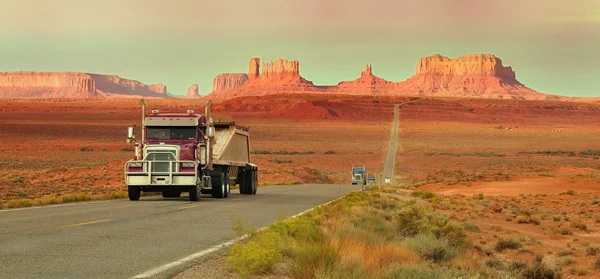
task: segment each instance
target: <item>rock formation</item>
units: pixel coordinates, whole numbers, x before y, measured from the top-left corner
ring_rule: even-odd
[[[470,97],[501,98],[526,99],[545,99],[547,95],[539,93],[525,86],[516,80],[516,76],[512,68],[503,66],[501,60],[494,55],[486,54],[474,54],[452,59],[437,54],[433,56],[422,58],[418,61],[415,75],[407,80],[396,84],[390,89],[389,93],[437,96]]]
[[[152,84],[147,86],[148,90],[161,94],[167,94],[167,89],[166,85],[162,84],[163,83],[160,83],[156,84]]]
[[[360,78],[353,81],[347,81],[341,82],[337,85],[328,90],[336,93],[361,95],[368,94],[385,94],[389,89],[392,83],[384,79],[374,76],[372,72],[372,64],[367,64],[364,69],[361,73]]]
[[[250,80],[256,79],[259,77],[260,71],[260,59],[258,58],[252,58],[249,63],[248,78]]]
[[[262,70],[257,77],[257,73],[261,70],[258,64],[260,60],[257,58],[251,58],[249,66],[248,80],[242,85],[229,92],[225,93],[224,97],[229,98],[237,96],[254,95],[260,95],[283,92],[288,93],[311,92],[318,92],[321,90],[311,82],[306,80],[300,76],[299,69],[299,62],[280,59],[272,62],[262,64]]]
[[[166,97],[167,88],[163,84],[150,85],[146,85],[138,81],[126,79],[113,75],[103,75],[73,72],[6,72],[0,74],[0,98],[95,98],[118,97],[133,97],[137,96],[154,97]]]
[[[187,93],[185,97],[186,98],[198,98],[202,97],[199,94],[199,88],[197,84],[194,84],[188,88]]]
[[[297,60],[291,61],[279,59],[277,61],[262,64],[262,71],[259,78],[263,79],[274,80],[279,80],[300,77],[299,70],[299,63]]]
[[[213,88],[212,92],[217,93],[227,91],[238,88],[244,84],[248,79],[248,75],[240,73],[227,73],[225,74],[220,74],[216,76],[213,80]]]
[[[263,63],[261,73],[257,76],[259,59],[253,58],[250,62],[248,76],[252,76],[246,83],[220,96],[225,99],[241,96],[253,96],[277,93],[293,93],[316,92],[358,95],[370,95],[375,94],[439,96],[498,98],[525,99],[560,99],[559,97],[539,93],[525,86],[516,80],[516,75],[512,68],[504,66],[499,58],[490,54],[474,54],[452,59],[437,54],[429,57],[421,58],[417,64],[416,75],[402,82],[391,82],[373,75],[372,65],[367,64],[357,80],[350,81],[344,81],[334,86],[316,86],[299,75],[299,62],[280,59],[270,63]]]

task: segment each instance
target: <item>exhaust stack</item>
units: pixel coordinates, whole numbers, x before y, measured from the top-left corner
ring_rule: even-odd
[[[206,122],[206,126],[209,126],[210,118],[210,108],[212,104],[212,100],[208,100],[206,104],[205,111]]]
[[[145,139],[145,127],[146,109],[147,107],[144,99],[141,99],[140,102],[142,110],[142,141],[146,140]]]

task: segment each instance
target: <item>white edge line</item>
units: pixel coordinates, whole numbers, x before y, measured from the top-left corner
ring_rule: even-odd
[[[26,210],[41,209],[59,207],[69,206],[82,205],[90,204],[103,203],[118,201],[123,199],[112,199],[114,200],[93,201],[69,203],[50,205],[38,206],[28,207],[9,209],[2,209],[1,208],[0,213],[7,212],[21,211]]]
[[[248,238],[248,234],[242,236],[212,247],[208,249],[192,254],[183,258],[163,265],[149,270],[133,277],[130,279],[135,279],[150,278],[156,275],[166,271],[177,266],[187,263],[199,258],[221,250],[227,247],[231,246],[240,241],[244,239]],[[334,202],[346,196],[346,194],[328,202],[321,204],[297,214],[290,217],[288,220],[301,216],[317,208]],[[264,226],[256,231],[261,231],[266,230],[269,226]]]

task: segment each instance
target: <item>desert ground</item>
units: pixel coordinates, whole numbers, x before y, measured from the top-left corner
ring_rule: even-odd
[[[517,259],[530,262],[538,255],[554,255],[567,276],[597,277],[599,273],[594,267],[600,242],[600,166],[600,106],[593,103],[442,98],[428,98],[400,107],[400,141],[396,164],[396,184],[400,187],[434,195],[430,201],[435,208],[463,225],[481,257],[495,255],[485,265],[503,264],[505,259]],[[77,195],[117,195],[123,191],[122,164],[132,156],[131,146],[125,144],[126,126],[140,123],[138,100],[1,100],[0,105],[1,136],[3,140],[0,174],[5,178],[0,185],[0,199],[4,208],[30,205],[52,203],[57,200],[43,198]],[[250,127],[252,157],[261,169],[259,179],[262,184],[292,184],[309,182],[348,183],[348,171],[353,164],[366,164],[371,173],[379,173],[387,150],[393,105],[411,98],[375,97],[357,97],[353,103],[343,96],[275,95],[248,99],[240,98],[214,104],[214,119],[229,120]],[[163,111],[202,110],[205,100],[148,100],[149,107]],[[496,247],[500,241],[515,242],[506,249]]]

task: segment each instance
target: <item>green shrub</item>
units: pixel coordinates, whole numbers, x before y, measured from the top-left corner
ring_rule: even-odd
[[[572,255],[575,253],[571,250],[563,250],[559,252],[558,255],[558,256],[562,257],[570,255]]]
[[[562,273],[560,268],[553,259],[548,257],[544,258],[538,255],[535,259],[531,266],[525,269],[521,274],[522,277],[529,279],[558,279],[562,278]]]
[[[588,271],[584,268],[579,266],[570,270],[570,272],[572,275],[576,275],[580,276],[587,275]]]
[[[513,272],[515,273],[519,273],[524,270],[528,267],[528,264],[526,262],[518,260],[514,260],[516,261],[511,261],[508,266],[508,269]]]
[[[514,239],[499,239],[496,245],[495,246],[495,250],[499,252],[503,251],[507,249],[517,249],[521,247],[521,243],[518,240]]]
[[[485,260],[484,265],[490,268],[499,270],[504,269],[504,261],[503,263],[500,259],[493,257],[495,258],[490,258]]]
[[[433,193],[428,191],[416,191],[411,193],[411,194],[413,197],[417,197],[423,199],[423,200],[432,201],[438,197]]]
[[[470,222],[466,222],[462,224],[463,228],[466,230],[474,232],[480,232],[480,228],[474,223]]]
[[[406,206],[406,205],[397,213],[395,220],[395,227],[398,235],[405,237],[410,237],[419,234],[431,234],[439,238],[444,238],[452,245],[462,245],[467,243],[467,239],[461,226],[450,221],[449,217],[434,211],[431,207],[427,207],[423,205],[416,205]]]
[[[567,257],[561,257],[556,259],[556,264],[559,266],[567,266],[576,263],[576,262],[573,258]]]
[[[595,256],[599,254],[600,252],[600,248],[596,247],[589,246],[586,248],[586,252],[588,256]]]
[[[572,227],[577,228],[581,230],[586,231],[587,229],[587,225],[581,221],[572,221],[571,224]]]
[[[336,154],[336,152],[332,150],[329,150],[323,153],[323,154],[327,155]]]
[[[6,208],[14,208],[29,207],[33,206],[33,200],[29,199],[16,199],[14,200],[7,201]]]
[[[267,231],[256,234],[248,242],[239,242],[232,247],[227,259],[229,264],[240,274],[243,276],[262,273],[268,271],[276,261],[280,259],[282,255],[279,251],[279,245],[282,239],[277,232],[267,230]]]
[[[559,195],[574,195],[577,193],[573,190],[567,190],[567,191],[559,193]]]
[[[431,234],[418,234],[408,238],[406,238],[403,242],[408,248],[416,252],[425,260],[430,260],[436,263],[439,263],[447,261],[455,257],[459,253],[458,249],[449,244],[448,241],[443,238],[438,238]]]

